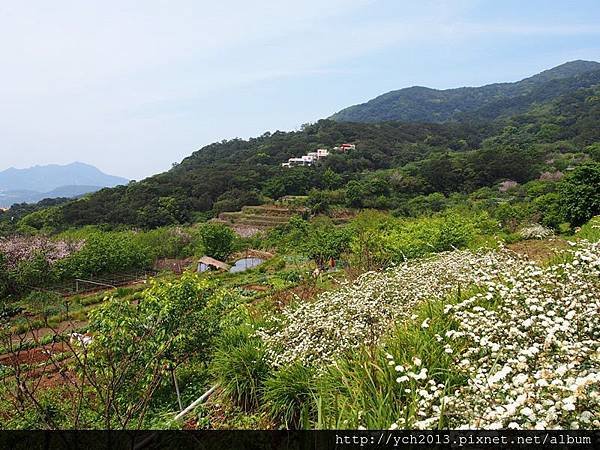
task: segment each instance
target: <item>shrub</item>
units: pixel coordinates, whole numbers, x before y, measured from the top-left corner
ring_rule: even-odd
[[[392,255],[392,260],[399,261],[422,256],[434,252],[446,251],[466,247],[474,238],[476,234],[475,227],[469,218],[460,217],[454,214],[449,215],[403,222],[383,239]]]
[[[92,276],[103,273],[146,268],[152,266],[153,256],[150,248],[143,246],[137,239],[135,234],[131,232],[107,232],[105,233],[97,233],[90,235],[82,249],[68,257],[57,262],[54,267],[57,278],[62,279],[76,277]]]
[[[34,291],[27,296],[23,302],[29,312],[41,315],[46,320],[51,316],[57,314],[62,311],[63,305],[61,297],[55,293]]]
[[[562,209],[565,219],[570,222],[572,226],[579,226],[583,224],[594,216],[600,213],[600,163],[588,164],[578,167],[561,182],[559,188],[561,209]]]
[[[548,193],[535,198],[534,202],[541,216],[540,223],[545,226],[555,229],[559,228],[564,219],[560,207],[560,195],[556,193]]]
[[[234,232],[228,227],[222,224],[214,223],[207,223],[202,226],[200,230],[200,238],[206,254],[220,260],[225,260],[231,253],[233,249],[236,237]]]
[[[149,249],[152,253],[153,258],[167,258],[165,257],[181,258],[191,256],[190,247],[192,240],[192,236],[185,230],[179,227],[173,228],[161,228],[144,232],[137,233],[134,238],[135,242],[145,248]]]
[[[332,258],[339,258],[341,254],[348,249],[350,237],[346,229],[335,227],[329,218],[319,218],[310,225],[307,235],[300,241],[302,250],[304,254],[314,260],[319,266],[324,265],[326,261]]]
[[[274,419],[279,421],[287,428],[299,428],[303,426],[308,427],[310,420],[314,418],[316,406],[315,399],[315,370],[299,362],[295,362],[288,366],[283,367],[266,380],[264,390],[264,396],[265,406],[268,412]]]
[[[251,330],[240,327],[229,330],[219,339],[213,361],[212,366],[214,372],[224,393],[238,405],[247,410],[258,406],[265,380],[269,373],[269,366],[266,359],[264,347],[261,340],[251,336]]]

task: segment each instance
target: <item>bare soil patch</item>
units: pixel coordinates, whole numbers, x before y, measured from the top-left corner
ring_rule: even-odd
[[[511,251],[524,256],[533,261],[540,263],[547,262],[563,250],[567,248],[567,243],[561,239],[556,238],[549,240],[527,240],[514,243],[507,246]]]

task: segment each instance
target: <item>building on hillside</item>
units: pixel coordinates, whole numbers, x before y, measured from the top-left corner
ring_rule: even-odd
[[[320,148],[313,152],[308,152],[307,154],[300,157],[295,157],[289,158],[287,162],[281,163],[282,168],[283,167],[310,166],[314,163],[323,158],[328,157],[329,153],[328,149]]]
[[[328,149],[322,148],[321,149],[317,149],[316,152],[319,159],[322,158],[326,157],[330,154],[329,153]]]
[[[339,146],[335,147],[334,148],[335,151],[344,152],[344,153],[350,150],[354,150],[356,148],[355,144],[344,143]]]

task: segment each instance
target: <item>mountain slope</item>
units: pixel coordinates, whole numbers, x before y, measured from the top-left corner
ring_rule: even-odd
[[[41,192],[25,190],[9,191],[0,191],[0,207],[6,208],[14,204],[27,203],[34,203],[39,202],[44,199],[67,198],[75,198],[86,194],[96,192],[104,187],[98,186],[87,186],[71,185],[69,186],[61,186],[48,192]]]
[[[600,159],[600,84],[592,88],[575,89],[579,82],[572,77],[548,81],[535,88],[535,96],[553,95],[547,83],[557,83],[569,92],[556,99],[532,105],[527,112],[497,121],[466,120],[444,123],[410,123],[404,122],[354,123],[325,120],[302,127],[300,131],[267,133],[255,138],[223,141],[205,146],[168,171],[140,181],[100,191],[81,199],[60,204],[52,214],[53,226],[67,227],[92,224],[129,225],[146,228],[201,220],[213,215],[289,195],[322,195],[351,206],[364,205],[367,198],[371,198],[365,207],[389,209],[400,208],[417,195],[465,193],[509,179],[522,183],[538,178],[543,171],[563,171],[586,158]],[[321,147],[331,148],[345,142],[354,143],[357,148],[346,153],[334,152],[315,167],[281,168],[281,162]],[[16,216],[14,210],[0,216],[0,225],[4,218]],[[527,95],[523,95],[524,103],[528,105]]]
[[[129,181],[124,178],[105,174],[95,167],[90,165],[78,162],[75,162],[67,165],[54,165],[36,166],[25,169],[10,168],[0,172],[0,191],[34,191],[38,193],[44,193],[49,192],[55,189],[67,186],[87,186],[112,187],[121,184],[125,184]]]
[[[389,92],[362,104],[348,107],[331,116],[332,120],[348,122],[380,122],[384,121],[439,122],[458,120],[492,120],[496,118],[524,112],[534,104],[548,101],[579,88],[585,88],[600,83],[600,63],[580,60],[566,63],[515,83],[499,83],[478,87],[463,87],[454,89],[440,90],[417,86]]]

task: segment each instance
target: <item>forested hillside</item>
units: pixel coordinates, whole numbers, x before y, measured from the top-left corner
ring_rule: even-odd
[[[57,229],[88,224],[133,225],[148,228],[191,221],[288,195],[307,195],[314,189],[333,191],[336,203],[398,210],[412,198],[437,192],[447,195],[453,192],[465,193],[506,180],[522,183],[539,177],[544,172],[564,171],[586,159],[598,159],[598,143],[600,139],[600,87],[596,87],[578,89],[549,102],[532,106],[528,112],[505,119],[476,124],[470,123],[427,124],[392,122],[373,124],[346,123],[324,120],[304,126],[300,131],[268,133],[248,140],[235,139],[212,144],[197,151],[169,171],[125,186],[102,190],[84,198],[38,212],[28,217],[27,226]],[[316,167],[280,168],[281,162],[322,146],[330,148],[342,142],[356,143],[356,149],[345,154],[335,152]],[[5,230],[25,211],[30,212],[36,208],[17,206],[1,215]]]
[[[331,119],[338,121],[355,122],[410,121],[431,122],[492,120],[497,118],[525,112],[531,105],[548,101],[579,88],[589,87],[600,82],[600,63],[587,61],[572,61],[514,83],[497,83],[479,87],[463,87],[455,89],[439,90],[417,86],[389,92],[363,104],[351,106],[333,115]]]

